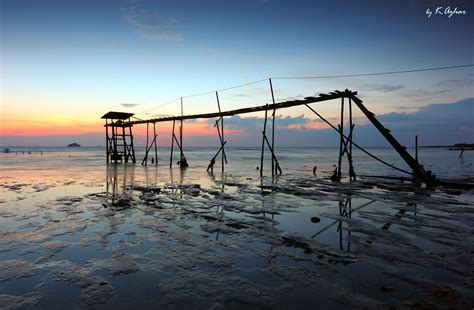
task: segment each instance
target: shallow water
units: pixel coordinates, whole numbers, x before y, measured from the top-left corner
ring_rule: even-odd
[[[0,308],[67,308],[72,307],[113,308],[191,307],[196,308],[379,308],[391,305],[404,307],[413,306],[470,307],[474,304],[473,289],[474,208],[472,191],[418,188],[410,184],[365,177],[351,183],[334,184],[328,180],[337,154],[336,149],[277,149],[277,155],[285,174],[277,178],[259,177],[259,149],[228,149],[229,164],[222,176],[218,160],[214,174],[205,173],[207,165],[216,150],[204,148],[186,149],[186,155],[191,166],[184,171],[169,168],[169,150],[160,148],[160,166],[105,165],[103,150],[98,148],[66,149],[43,149],[43,157],[38,153],[39,149],[12,149],[12,154],[1,154],[0,247]],[[420,158],[426,167],[441,177],[473,178],[473,152],[466,152],[462,161],[454,151],[424,148],[420,150]],[[359,175],[399,175],[356,152],[354,159],[356,171]],[[371,150],[391,163],[404,168],[403,163],[388,149]],[[318,166],[317,176],[311,175],[314,164]],[[270,170],[266,160],[265,176]]]

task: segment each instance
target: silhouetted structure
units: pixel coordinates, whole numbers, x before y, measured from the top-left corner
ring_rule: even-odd
[[[128,163],[130,159],[134,163],[136,162],[133,142],[132,125],[130,118],[134,113],[114,112],[111,111],[102,116],[101,118],[106,120],[106,149],[107,163],[114,161],[115,163],[124,161]]]
[[[131,133],[131,126],[141,124],[154,124],[169,121],[173,122],[170,166],[172,168],[174,143],[180,148],[180,159],[178,163],[182,169],[189,166],[183,150],[183,121],[191,119],[218,118],[215,125],[219,137],[220,147],[207,169],[212,171],[217,156],[221,153],[222,159],[222,171],[227,160],[224,148],[225,147],[223,117],[263,111],[265,115],[264,124],[262,132],[262,145],[259,172],[263,176],[264,151],[266,147],[270,150],[272,158],[272,175],[281,174],[282,170],[277,159],[275,149],[275,138],[274,134],[276,110],[286,108],[305,105],[322,120],[337,132],[340,140],[338,161],[332,181],[340,181],[342,176],[341,164],[343,157],[347,157],[349,168],[349,180],[356,180],[356,175],[353,164],[352,153],[353,146],[357,148],[374,159],[396,170],[413,176],[418,180],[424,182],[429,186],[439,184],[430,171],[426,171],[391,134],[389,129],[385,128],[367,108],[363,105],[361,100],[357,97],[357,93],[349,90],[332,92],[328,94],[320,94],[316,97],[306,97],[302,100],[295,100],[276,103],[274,97],[271,79],[269,79],[272,98],[272,104],[226,111],[221,111],[218,92],[216,94],[218,112],[190,115],[183,115],[183,98],[181,98],[181,115],[144,120],[130,121],[131,113],[109,112],[101,118],[111,119],[111,123],[106,123],[106,128],[112,127],[112,138],[106,129],[108,143],[107,154],[107,159],[121,160],[121,154],[125,156],[126,162],[133,152],[133,162],[135,162],[133,150],[133,137]],[[412,170],[411,172],[394,166],[372,154],[352,140],[354,127],[352,113],[352,103],[355,104],[399,154]],[[332,124],[308,104],[341,98],[340,123],[336,126]],[[125,134],[123,134],[124,150],[122,154],[117,152],[117,128],[129,128],[131,143],[131,147],[125,143]],[[271,142],[266,131],[269,109],[272,113]],[[344,130],[345,100],[348,106],[348,129]],[[180,121],[179,132],[179,141],[175,133],[175,122]],[[151,147],[147,141],[145,160]],[[156,147],[156,133],[154,141]],[[128,118],[128,122],[123,121]]]

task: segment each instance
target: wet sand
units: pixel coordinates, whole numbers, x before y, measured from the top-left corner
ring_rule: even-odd
[[[163,167],[112,167],[90,174],[75,172],[68,174],[2,176],[0,211],[0,302],[2,309],[31,308],[70,308],[74,307],[113,308],[189,307],[198,308],[350,308],[416,307],[471,308],[474,303],[473,288],[474,211],[472,191],[417,188],[408,183],[365,178],[352,183],[334,184],[324,175],[286,174],[277,179],[261,179],[254,175],[225,175],[223,185],[220,174],[210,175],[191,168],[184,172]]]
[[[372,308],[471,308],[473,303],[472,288],[474,201],[472,191],[452,189],[426,189],[393,180],[363,178],[351,183],[336,184],[329,181],[334,157],[334,149],[278,149],[284,174],[275,180],[269,177],[260,178],[255,167],[259,154],[257,149],[231,149],[231,159],[225,174],[207,174],[205,170],[215,148],[187,150],[192,166],[184,171],[175,168],[170,170],[162,160],[160,166],[104,165],[102,149],[86,149],[74,152],[66,149],[45,152],[43,156],[2,154],[0,164],[0,308],[156,308]],[[423,149],[424,164],[443,177],[472,178],[472,157],[460,160],[447,150]],[[391,174],[356,153],[356,171],[360,174]],[[402,165],[390,150],[373,150],[397,165]],[[316,159],[318,166],[317,176],[311,174]]]

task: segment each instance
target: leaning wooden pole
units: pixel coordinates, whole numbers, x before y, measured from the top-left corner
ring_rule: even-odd
[[[222,150],[221,159],[221,166],[222,174],[224,173],[224,169],[225,153],[224,146],[225,142],[224,137],[224,131],[223,116],[220,117],[220,122],[221,128],[220,133],[218,129],[218,132]],[[218,108],[219,113],[221,113],[221,112],[220,102],[217,90],[216,92],[216,97]],[[217,124],[217,128],[219,129],[219,124]]]
[[[275,130],[275,115],[276,111],[277,110],[273,109],[272,120],[272,144],[271,142],[272,149],[272,153],[275,151],[274,146],[275,138],[274,134]],[[274,92],[273,90],[272,81],[270,77],[269,80],[272,99],[272,101],[273,107],[275,104]],[[272,157],[272,176],[276,175],[275,174],[275,160],[273,155]]]
[[[416,161],[398,141],[391,135],[389,130],[382,125],[377,119],[374,114],[367,109],[363,104],[361,100],[354,95],[349,95],[362,112],[372,123],[399,154],[411,168],[415,177],[423,181],[429,186],[435,186],[440,183],[436,179],[431,173],[431,171],[425,171],[423,167],[419,164]]]

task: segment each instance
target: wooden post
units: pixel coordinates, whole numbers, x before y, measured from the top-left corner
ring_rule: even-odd
[[[175,120],[173,120],[172,133],[171,139],[172,139],[171,151],[170,160],[170,168],[172,168],[173,154],[174,145],[175,135]]]
[[[132,162],[135,163],[136,163],[136,160],[134,146],[134,142],[133,144],[134,139],[132,131],[132,126],[134,126],[130,124],[129,128],[130,140],[130,146],[132,153]],[[129,121],[130,123],[130,119],[129,117]]]
[[[267,114],[268,112],[268,104],[266,105],[265,114],[264,127],[262,133],[263,134],[262,141],[261,153],[260,166],[260,176],[263,176],[263,167],[264,155],[264,151],[266,135]]]
[[[142,162],[142,166],[143,164],[147,165],[148,150],[149,140],[149,124],[148,122],[146,123],[147,127],[146,125],[147,130],[146,137],[146,149],[145,147],[146,152],[144,160]]]
[[[181,96],[181,113],[180,130],[180,165],[181,167],[181,162],[183,159],[183,148],[182,150],[183,144],[183,109],[183,99]]]
[[[349,99],[349,124],[351,132],[352,133],[353,128],[352,110],[352,101],[350,97]],[[349,140],[349,154],[351,162],[352,162],[352,134],[351,135],[350,133]]]
[[[353,144],[352,139],[353,141],[353,130],[355,125],[353,124],[352,107],[352,101],[350,97],[349,98],[349,130],[350,130],[348,138],[349,138],[349,151],[348,155],[349,161],[349,180],[351,181],[356,180],[356,176],[353,165],[353,159],[352,154]]]
[[[275,114],[276,110],[274,109],[273,108],[272,123],[272,144],[271,142],[272,148],[272,152],[274,152],[275,151],[274,146],[274,136],[275,118]],[[272,81],[270,77],[269,80],[271,93],[273,106],[274,105],[275,105],[274,91],[273,90]],[[275,172],[275,161],[273,155],[272,157],[272,176],[274,176]]]
[[[340,134],[340,148],[338,164],[338,178],[340,181],[341,177],[341,164],[343,153],[344,133],[343,129],[344,117],[344,97],[341,97],[341,119],[339,128]]]
[[[109,163],[109,136],[108,131],[109,133],[108,126],[108,121],[106,118],[106,158],[107,156],[106,161],[106,163]]]
[[[156,136],[157,138],[156,129],[156,125],[155,127],[156,123],[154,121],[153,123],[153,128],[155,139],[155,165],[158,165],[157,149],[157,145]]]
[[[128,155],[126,141],[125,132],[125,128],[122,122],[121,126],[122,128],[122,136],[123,142],[122,140],[123,146],[123,154],[125,158],[125,162],[128,162]]]
[[[117,151],[117,129],[115,125],[112,120],[113,126],[112,124],[112,128],[113,148],[114,162],[117,163],[117,157],[115,156],[118,152]]]
[[[418,135],[416,135],[415,138],[415,159],[418,164]]]

